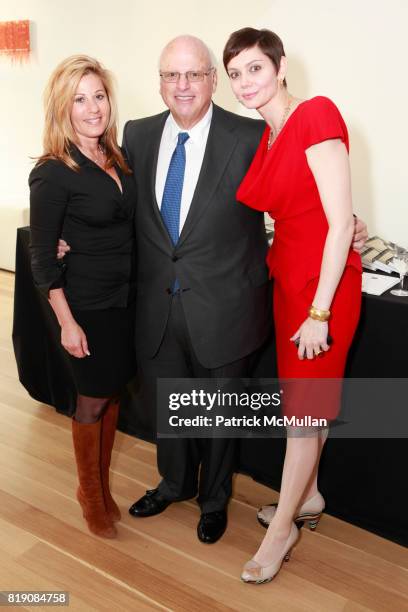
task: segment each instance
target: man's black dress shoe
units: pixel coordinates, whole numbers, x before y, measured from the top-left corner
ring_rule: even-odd
[[[159,493],[158,489],[155,489],[146,491],[146,494],[137,501],[129,508],[129,512],[132,516],[139,517],[148,517],[156,515],[164,511],[172,502],[166,499]]]
[[[197,534],[200,541],[204,543],[215,543],[223,534],[227,526],[227,514],[226,510],[223,510],[206,513],[202,513],[200,520],[197,527]]]

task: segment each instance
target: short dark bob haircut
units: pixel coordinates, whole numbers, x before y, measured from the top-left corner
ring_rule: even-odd
[[[282,41],[279,36],[270,30],[266,29],[258,29],[247,27],[236,31],[231,34],[225,46],[223,53],[223,61],[226,71],[228,65],[231,60],[244,50],[257,46],[272,62],[277,72],[279,71],[281,58],[285,53]],[[286,79],[282,82],[286,88]]]

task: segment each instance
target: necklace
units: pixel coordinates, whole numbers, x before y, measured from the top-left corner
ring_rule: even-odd
[[[292,103],[294,99],[292,95],[288,94],[287,100],[287,104],[285,108],[279,125],[277,129],[275,135],[271,127],[267,144],[267,150],[269,151],[274,141],[282,129],[288,116]]]
[[[99,144],[98,143],[97,151],[96,155],[90,153],[85,150],[81,149],[84,154],[85,155],[91,159],[94,163],[103,168],[105,167],[105,154],[103,149],[101,145]]]

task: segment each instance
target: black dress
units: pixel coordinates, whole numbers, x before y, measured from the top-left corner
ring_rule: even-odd
[[[69,356],[78,393],[93,397],[105,397],[117,394],[135,373],[134,336],[135,275],[134,216],[136,201],[136,188],[132,176],[126,175],[116,166],[122,186],[122,193],[114,179],[73,146],[71,155],[80,168],[77,172],[59,160],[50,160],[35,167],[29,176],[30,196],[31,261],[34,283],[47,298],[50,289],[62,287],[74,318],[86,334],[90,355],[82,359]],[[60,262],[56,257],[57,242],[60,236],[71,246],[70,252]]]

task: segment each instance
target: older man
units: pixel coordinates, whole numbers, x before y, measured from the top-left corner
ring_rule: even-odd
[[[203,42],[191,36],[180,36],[165,46],[160,59],[160,92],[169,112],[127,123],[124,132],[124,145],[138,184],[138,201],[136,219],[138,262],[138,288],[136,340],[143,383],[148,397],[153,398],[157,378],[212,378],[249,376],[253,357],[268,338],[272,318],[269,300],[269,285],[265,259],[267,248],[262,214],[240,205],[235,200],[236,191],[251,162],[264,128],[263,122],[241,117],[226,111],[212,103],[212,95],[216,88],[217,76],[209,51]],[[128,510],[135,517],[145,517],[161,513],[170,503],[198,496],[201,513],[197,536],[204,542],[215,542],[224,532],[227,522],[226,508],[231,492],[231,485],[235,462],[235,445],[233,440],[215,439],[159,439],[157,443],[158,466],[162,479],[157,488],[148,492]]]

